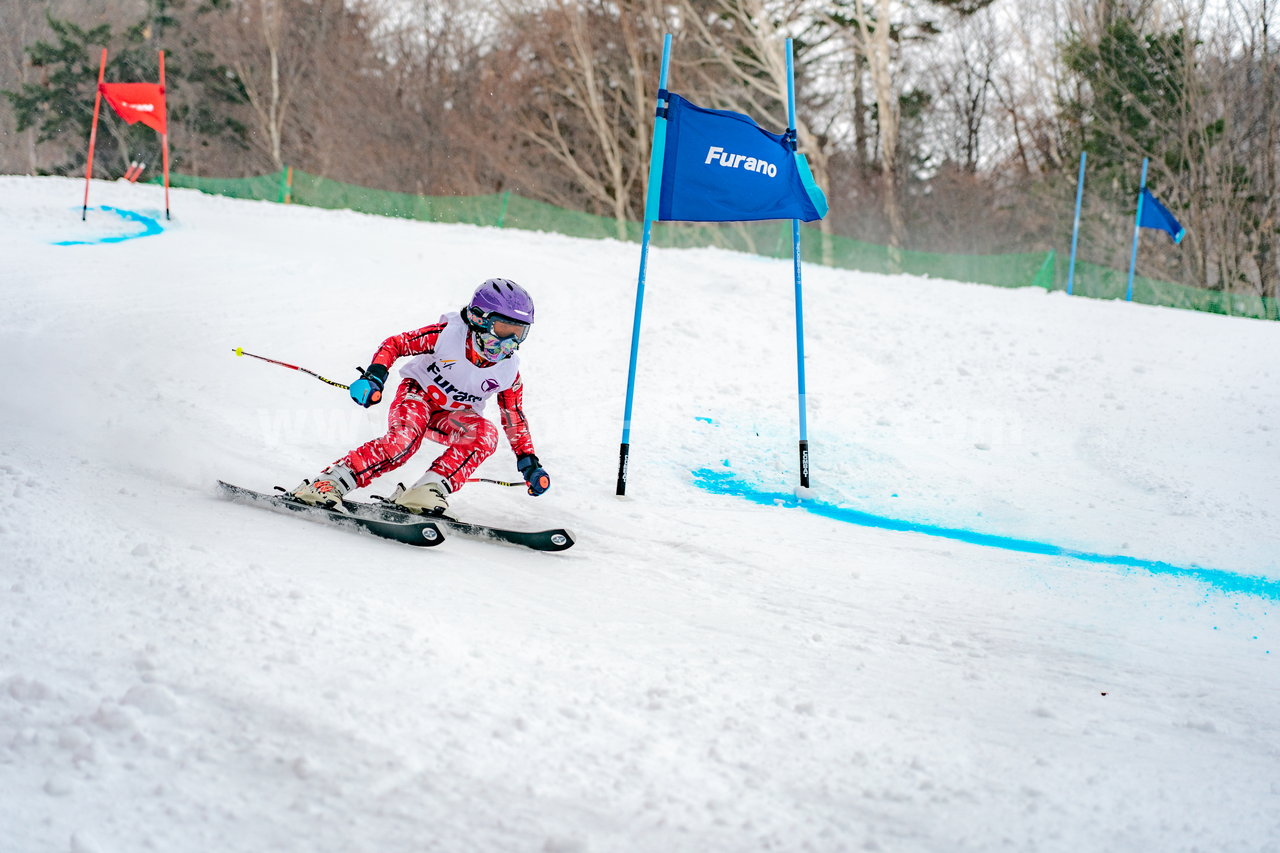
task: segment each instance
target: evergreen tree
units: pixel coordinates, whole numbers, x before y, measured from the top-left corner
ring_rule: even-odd
[[[46,18],[54,36],[53,41],[37,41],[26,49],[33,66],[44,71],[40,83],[25,83],[20,90],[3,92],[15,110],[18,131],[36,127],[39,142],[62,142],[70,159],[50,169],[53,174],[70,174],[83,162],[83,151],[90,132],[99,66],[100,48],[117,43],[110,25],[104,24],[88,29],[50,15]],[[104,164],[123,157],[127,166],[130,145],[139,145],[145,129],[129,128],[122,123],[117,133],[100,133],[99,148]],[[127,45],[108,59],[107,80],[128,80],[126,75],[146,61],[136,53],[138,44]],[[157,61],[151,63],[154,80]]]
[[[1107,25],[1095,45],[1077,36],[1066,43],[1063,53],[1065,67],[1084,85],[1082,94],[1064,105],[1065,116],[1079,131],[1084,149],[1100,163],[1125,162],[1140,152],[1163,152],[1168,168],[1175,173],[1191,153],[1177,135],[1187,106],[1186,43],[1181,29],[1165,33],[1141,33],[1131,18],[1119,17]]]
[[[166,97],[174,167],[182,165],[184,148],[228,142],[243,149],[246,129],[235,117],[235,105],[244,101],[244,91],[208,51],[200,48],[196,37],[184,34],[178,14],[183,4],[174,0],[151,0],[146,18],[117,33],[109,23],[85,29],[72,21],[46,16],[54,38],[29,45],[25,50],[33,66],[44,71],[40,81],[3,94],[13,106],[19,131],[36,128],[39,143],[60,143],[66,159],[44,172],[54,174],[77,174],[82,169],[92,121],[101,48],[108,48],[106,82],[158,81],[158,51],[166,44],[177,44],[178,51],[166,50]],[[105,103],[101,107],[95,157],[95,177],[105,177],[122,172],[133,158],[158,164],[160,142],[154,131],[142,125],[126,125]],[[219,8],[216,3],[193,12],[196,17]],[[177,125],[183,132],[172,133]]]

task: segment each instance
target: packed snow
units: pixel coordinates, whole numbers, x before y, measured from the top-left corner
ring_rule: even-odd
[[[5,364],[0,419],[0,850],[6,853],[162,851],[863,851],[1280,851],[1280,324],[1069,296],[805,266],[804,287],[813,490],[796,496],[796,376],[791,263],[711,249],[651,251],[626,498],[614,494],[639,252],[636,245],[458,225],[437,225],[175,192],[168,222],[157,187],[95,181],[87,222],[80,219],[81,184],[71,179],[0,177],[0,350]],[[574,530],[574,549],[547,554],[456,538],[423,550],[218,499],[214,482],[291,487],[385,427],[385,405],[365,411],[313,377],[232,354],[236,346],[349,383],[385,337],[435,321],[493,275],[516,279],[537,299],[537,324],[521,351],[532,434],[553,486],[545,496],[479,483],[452,496],[453,510],[471,521]],[[433,445],[356,498],[414,481],[435,455]],[[514,479],[506,441],[478,475]],[[1002,545],[1041,542],[1045,554]]]

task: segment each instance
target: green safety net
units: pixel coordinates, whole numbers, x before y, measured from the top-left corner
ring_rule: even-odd
[[[289,168],[276,174],[245,178],[212,178],[171,174],[171,185],[237,198],[273,201],[426,221],[543,231],[588,239],[642,240],[642,225],[570,210],[510,193],[474,196],[425,196],[379,190],[335,181]],[[1068,264],[1053,251],[994,255],[968,255],[900,250],[822,232],[818,227],[802,227],[801,258],[807,262],[873,273],[906,274],[1006,287],[1039,287],[1050,290],[1067,288]],[[777,258],[791,258],[791,222],[770,222],[713,224],[654,222],[651,235],[651,245],[670,248],[717,247]],[[1133,301],[1245,317],[1280,319],[1276,300],[1253,295],[1207,290],[1135,276]],[[1071,288],[1074,295],[1105,299],[1124,299],[1128,273],[1091,263],[1077,262]]]
[[[1134,275],[1132,300],[1142,303],[1259,319],[1280,319],[1277,314],[1277,300],[1253,294],[1233,293],[1191,287],[1175,283]],[[1128,272],[1077,260],[1071,291],[1075,295],[1104,299],[1125,299],[1128,284]],[[1067,272],[1063,270],[1057,287],[1065,290]]]

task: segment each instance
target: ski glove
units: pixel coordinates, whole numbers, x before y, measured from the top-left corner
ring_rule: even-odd
[[[366,408],[379,403],[382,398],[382,391],[389,371],[387,367],[379,364],[371,364],[367,370],[356,369],[361,371],[361,378],[352,383],[349,388],[349,392],[353,401]]]
[[[528,485],[528,491],[530,495],[537,496],[542,494],[550,488],[550,479],[548,473],[541,467],[537,455],[528,454],[518,457],[516,466]]]

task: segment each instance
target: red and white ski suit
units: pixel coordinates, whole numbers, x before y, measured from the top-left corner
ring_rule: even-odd
[[[435,387],[426,388],[413,378],[404,378],[400,384],[388,412],[388,432],[351,451],[337,462],[353,472],[357,487],[366,486],[376,477],[400,467],[417,452],[424,437],[448,447],[431,464],[428,469],[442,478],[452,492],[460,489],[481,463],[495,452],[498,444],[497,427],[472,406],[448,399]],[[380,345],[371,362],[389,368],[400,357],[434,354],[448,322],[441,322],[388,338]],[[497,393],[503,429],[517,458],[535,452],[522,406],[523,385],[517,368],[512,386]],[[454,315],[446,315],[446,319],[461,323]],[[473,402],[483,408],[483,398]]]

